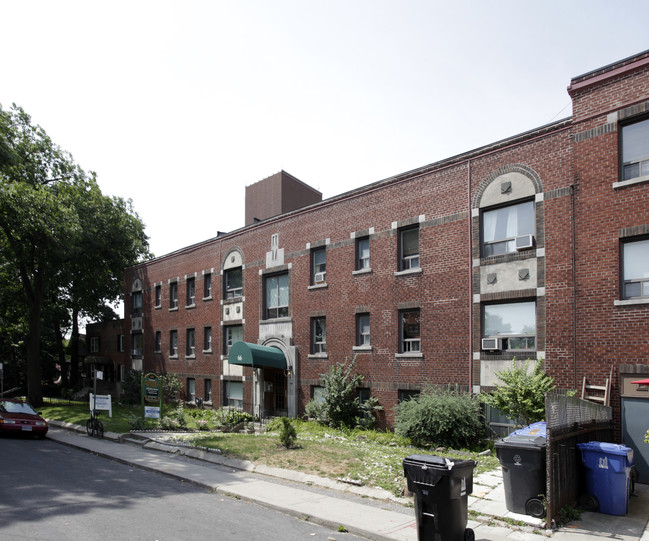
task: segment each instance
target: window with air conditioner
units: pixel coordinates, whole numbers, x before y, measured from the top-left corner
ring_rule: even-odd
[[[236,268],[229,269],[224,272],[225,290],[225,299],[237,299],[243,296],[242,277],[242,267],[238,267]]]
[[[315,249],[311,251],[312,276],[312,285],[318,284],[326,282],[326,248],[325,247],[321,248]]]
[[[536,351],[536,301],[531,301],[504,303],[482,305],[482,311],[482,349],[487,350],[526,351]]]
[[[649,177],[649,119],[645,119],[638,122],[621,126],[621,180],[626,181]]]
[[[649,298],[649,238],[639,240],[627,241],[622,242],[621,257],[622,255],[623,299],[638,299]]]
[[[535,204],[532,200],[484,211],[482,215],[482,256],[487,257],[515,252],[533,247],[535,228]]]

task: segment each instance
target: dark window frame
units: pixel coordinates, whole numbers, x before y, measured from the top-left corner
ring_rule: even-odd
[[[421,330],[421,309],[419,308],[399,309],[399,346],[398,350],[400,354],[420,354],[422,349]],[[417,313],[417,319],[416,323],[406,323],[405,318],[407,314],[414,314]]]
[[[264,320],[272,319],[276,319],[289,316],[290,312],[290,301],[291,291],[290,276],[287,270],[286,272],[283,272],[264,275],[263,280],[263,310]],[[271,281],[274,281],[277,280],[277,284],[272,287],[277,290],[277,305],[272,307],[268,305],[269,286]],[[280,304],[280,294],[282,290],[279,281],[282,277],[286,277],[286,291],[287,299],[286,304]]]
[[[421,233],[420,226],[417,222],[417,224],[405,226],[398,229],[398,270],[401,271],[415,270],[421,268]],[[417,251],[407,254],[404,252],[407,243],[404,239],[404,235],[410,234],[416,231],[417,235]]]

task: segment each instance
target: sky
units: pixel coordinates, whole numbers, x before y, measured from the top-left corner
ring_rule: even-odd
[[[324,199],[571,116],[570,100],[566,90],[571,78],[649,49],[645,20],[646,0],[613,2],[609,0],[451,0],[237,0],[129,1],[0,0],[1,32],[0,103],[4,109],[16,102],[86,171],[96,171],[102,193],[130,199],[146,226],[152,253],[159,256],[244,226],[244,188],[283,169],[322,192]]]

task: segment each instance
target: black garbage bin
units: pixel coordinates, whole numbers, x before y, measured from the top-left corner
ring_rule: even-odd
[[[510,511],[521,514],[525,514],[540,518],[544,517],[546,513],[544,502],[546,487],[546,422],[539,422],[514,432],[506,438],[496,443],[496,450],[502,469],[506,508]]]
[[[433,455],[411,455],[403,460],[404,475],[407,479],[408,490],[414,494],[418,536],[418,540],[453,541],[473,541],[475,537],[473,530],[467,527],[467,496],[472,493],[473,483],[473,470],[477,462],[470,460],[449,459]]]

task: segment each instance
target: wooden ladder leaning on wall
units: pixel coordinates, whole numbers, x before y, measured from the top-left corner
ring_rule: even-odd
[[[609,376],[606,380],[604,385],[596,385],[588,384],[586,376],[583,378],[581,398],[587,400],[605,405],[606,406],[610,406],[610,393],[613,369],[611,366]]]

